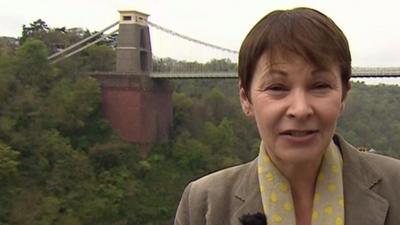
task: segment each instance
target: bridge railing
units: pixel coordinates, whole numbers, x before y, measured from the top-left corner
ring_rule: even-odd
[[[163,79],[204,79],[208,78],[223,79],[233,79],[238,78],[237,71],[223,72],[193,72],[187,71],[189,72],[154,72],[150,74],[150,78]],[[354,67],[352,70],[352,78],[370,78],[391,77],[400,77],[400,67]]]
[[[352,70],[352,77],[362,77],[366,78],[371,77],[400,77],[400,67],[354,67]]]

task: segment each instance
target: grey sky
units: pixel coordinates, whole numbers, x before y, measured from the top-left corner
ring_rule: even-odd
[[[28,0],[0,0],[0,36],[20,36],[22,24],[28,24],[39,18],[43,19],[52,27],[66,26],[67,28],[76,27],[87,28],[92,31],[101,29],[119,19],[117,9],[134,9],[148,13],[151,21],[176,31],[207,42],[236,50],[240,47],[241,42],[248,31],[263,15],[275,9],[290,8],[298,6],[307,6],[315,8],[330,16],[343,30],[349,39],[352,52],[354,66],[400,66],[400,16],[398,10],[398,3],[394,0],[366,1],[347,1],[343,0],[329,1],[249,0],[242,1],[230,0],[203,0],[199,1],[179,0],[46,0],[37,1]],[[177,53],[177,45],[154,32],[152,33],[153,49],[155,53],[164,56],[163,47],[168,46],[167,55]],[[181,51],[187,51],[186,55],[191,54],[197,50],[185,50],[185,45],[178,44]],[[214,53],[204,53],[209,55]]]

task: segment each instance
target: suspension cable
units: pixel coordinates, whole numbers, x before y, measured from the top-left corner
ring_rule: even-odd
[[[62,56],[52,61],[50,64],[54,64],[60,61],[78,53],[87,48],[105,39],[115,33],[118,32],[118,29],[117,29],[112,32],[107,34],[104,34],[99,38],[91,42],[90,42],[82,47],[73,51],[72,52]]]
[[[172,30],[161,26],[156,24],[149,21],[147,21],[148,25],[162,31],[170,34],[181,38],[198,44],[208,47],[228,52],[234,54],[238,54],[238,51],[233,50],[219,46],[209,43],[198,40],[182,34],[176,32]]]
[[[119,22],[119,21],[116,22],[108,26],[102,30],[80,41],[70,46],[65,49],[48,57],[48,60],[51,60],[71,50],[79,45],[100,35],[103,35],[104,32],[110,29],[120,23]]]

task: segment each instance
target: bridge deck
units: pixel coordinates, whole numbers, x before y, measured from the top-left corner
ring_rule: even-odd
[[[172,79],[208,79],[206,78],[215,79],[233,79],[238,78],[237,71],[232,71],[234,72],[203,72],[199,73],[195,72],[181,72],[161,73],[151,73],[150,76],[151,78]]]
[[[236,70],[230,72],[180,72],[160,73],[154,72],[150,74],[150,78],[167,79],[234,79],[238,77]],[[354,67],[352,71],[352,78],[373,78],[394,77],[400,77],[400,67]]]

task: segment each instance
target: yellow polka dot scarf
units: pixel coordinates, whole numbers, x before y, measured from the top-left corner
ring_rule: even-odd
[[[312,221],[312,225],[344,225],[344,205],[342,171],[342,158],[339,150],[333,142],[331,142],[324,156],[317,180],[313,204]],[[260,146],[260,151],[258,159],[258,173],[260,188],[264,212],[267,216],[267,221],[268,225],[282,224],[283,225],[295,225],[296,223],[292,197],[289,182],[274,165],[271,161],[263,146],[262,142]]]

